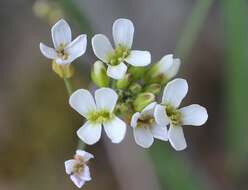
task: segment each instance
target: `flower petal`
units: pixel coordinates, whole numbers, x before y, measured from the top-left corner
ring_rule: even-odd
[[[166,74],[167,76],[167,71],[170,69],[173,64],[173,54],[169,54],[164,56],[159,60],[158,64],[159,72],[162,73]]]
[[[87,36],[84,34],[79,36],[74,40],[65,48],[65,52],[69,53],[68,54],[68,60],[71,62],[85,53],[87,44]]]
[[[70,176],[70,178],[77,187],[80,188],[85,184],[85,181],[81,179],[78,175],[74,174]]]
[[[119,44],[127,46],[129,48],[131,48],[133,41],[134,30],[134,26],[132,22],[133,21],[131,21],[127,19],[119,18],[121,19],[117,19],[113,24],[113,26],[112,31],[115,44],[115,46],[118,46]]]
[[[56,53],[55,49],[52,48],[45,45],[46,44],[40,43],[40,50],[44,56],[50,59],[55,59],[57,57],[57,53]]]
[[[113,90],[109,88],[101,88],[95,91],[95,98],[97,109],[103,109],[107,110],[111,112],[114,110],[116,103],[118,99],[118,97],[117,93]]]
[[[109,65],[107,69],[107,75],[112,78],[118,80],[123,78],[127,70],[127,66],[123,63],[122,62],[118,65],[114,66]]]
[[[71,31],[70,27],[66,21],[62,19],[61,19],[53,26],[51,30],[53,43],[54,43],[54,47],[57,48],[62,44],[65,45],[69,44],[71,41]]]
[[[142,51],[136,50],[132,50],[129,56],[125,59],[130,65],[138,67],[146,66],[150,64],[151,60],[151,55],[149,51]]]
[[[88,121],[77,131],[77,133],[78,137],[85,143],[89,145],[92,145],[99,141],[100,137],[101,137],[101,133],[102,129],[101,124],[93,124]]]
[[[60,58],[62,57],[57,57],[55,60],[57,64],[61,65],[70,64],[71,62],[71,60],[69,59],[65,59],[67,60]]]
[[[111,139],[112,143],[119,143],[123,140],[126,133],[126,126],[125,122],[124,122],[120,119],[117,117],[115,117],[115,118],[108,122],[104,123],[103,123],[105,131],[108,137]]]
[[[178,151],[184,150],[187,146],[184,135],[183,130],[184,129],[180,126],[170,126],[168,133],[169,140],[173,148]]]
[[[200,126],[204,124],[207,120],[208,118],[208,114],[206,108],[205,108],[201,106],[196,104],[192,104],[192,105],[182,108],[180,110],[182,114],[182,121],[183,125],[187,125]]]
[[[114,52],[113,48],[110,42],[106,36],[102,34],[96,34],[92,39],[92,47],[95,54],[97,58],[98,58],[104,62],[107,63],[108,61],[108,55]]]
[[[180,67],[181,63],[180,59],[173,59],[173,63],[169,69],[167,70],[166,75],[168,78],[169,79],[173,78],[178,72]]]
[[[144,148],[148,148],[153,144],[154,140],[153,136],[149,128],[145,127],[136,127],[133,132],[135,141],[137,144]]]
[[[168,136],[167,127],[158,125],[159,124],[155,124],[150,128],[152,135],[155,136],[153,137],[164,141],[168,141]]]
[[[152,116],[154,115],[154,110],[156,106],[157,103],[155,102],[153,102],[151,103],[144,108],[141,113],[143,115],[144,114]]]
[[[89,91],[84,89],[80,89],[76,91],[70,96],[69,103],[71,107],[86,118],[88,117],[88,113],[95,110],[96,108],[96,106],[93,97]]]
[[[74,167],[77,162],[76,160],[72,159],[65,161],[64,165],[65,163],[65,170],[68,175],[70,175],[73,171]]]
[[[79,150],[79,148],[76,152],[76,155],[78,155],[82,157],[83,157],[84,161],[86,161],[86,162],[91,159],[95,157],[90,153],[87,152],[83,150]]]
[[[163,93],[162,102],[164,104],[168,104],[174,107],[175,108],[177,108],[180,104],[183,99],[186,95],[188,91],[188,85],[186,80],[178,78],[179,79],[175,79],[169,82],[166,86]]]
[[[141,115],[139,112],[137,112],[133,114],[131,120],[131,124],[130,122],[131,127],[135,128],[137,126],[137,122]]]
[[[165,127],[169,124],[170,120],[167,115],[165,111],[165,107],[161,105],[156,105],[154,112],[154,116],[156,123],[164,127]]]
[[[84,168],[82,174],[80,176],[81,179],[85,181],[90,181],[91,179],[89,167],[86,165],[84,165]]]

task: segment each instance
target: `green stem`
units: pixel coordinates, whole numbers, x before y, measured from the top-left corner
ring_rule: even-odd
[[[176,48],[176,53],[180,58],[186,60],[189,55],[202,27],[207,16],[210,8],[213,2],[213,0],[198,0],[195,5],[189,18],[187,22],[186,23],[185,28],[183,29],[181,37],[178,42]]]
[[[73,92],[73,90],[71,82],[69,78],[64,78],[65,87],[66,87],[69,97]],[[85,148],[85,144],[80,140],[78,142],[77,149],[84,149]]]
[[[73,91],[73,89],[69,78],[64,78],[65,87],[66,87],[68,94],[69,95],[71,95]]]

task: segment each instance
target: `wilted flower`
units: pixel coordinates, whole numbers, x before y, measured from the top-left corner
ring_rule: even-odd
[[[115,45],[115,49],[114,50],[110,42],[106,36],[102,34],[95,35],[92,39],[92,44],[94,52],[97,57],[108,65],[107,73],[110,77],[115,79],[119,79],[123,78],[127,70],[127,65],[123,62],[126,62],[131,65],[138,67],[145,66],[150,64],[151,58],[150,52],[146,51],[131,50],[132,42],[133,44],[134,26],[131,20],[121,18],[116,20],[113,24],[112,33],[113,31],[113,37]]]
[[[43,55],[48,58],[54,60],[57,64],[61,64],[61,65],[70,63],[80,56],[84,54],[86,50],[87,40],[87,35],[83,34],[77,37],[75,40],[71,41],[72,39],[70,26],[68,24],[65,20],[61,19],[52,27],[51,31],[53,43],[55,48],[53,48],[49,47],[42,43],[40,43],[40,49]]]
[[[169,141],[175,150],[184,150],[187,146],[184,135],[182,125],[187,125],[200,126],[204,124],[207,120],[208,116],[207,110],[203,107],[199,105],[195,104],[182,108],[178,108],[181,102],[186,95],[188,91],[188,85],[186,80],[182,79],[175,79],[168,83],[164,90],[161,105],[157,105],[154,112],[154,116],[157,123],[161,125],[165,126],[169,124],[170,126],[168,133],[168,137]]]
[[[167,141],[168,140],[167,135],[167,127],[165,126],[161,126],[157,124],[154,118],[154,109],[156,105],[155,101],[147,106],[141,111],[143,112],[137,112],[133,114],[131,121],[131,127],[133,127],[133,132],[135,140],[136,143],[144,148],[149,148],[153,143],[155,138],[165,141]]]
[[[122,120],[115,116],[114,111],[115,106],[118,98],[118,96],[115,91],[109,88],[101,88],[95,91],[95,100],[88,90],[80,89],[74,92],[71,96],[69,102],[72,108],[74,109],[87,119],[87,121],[77,132],[78,137],[87,144],[91,145],[99,141],[101,134],[102,129],[102,125],[103,125],[106,133],[113,143],[120,143],[123,139],[125,135],[126,131],[126,124]]]
[[[93,155],[85,151],[81,150],[77,150],[75,155],[74,158],[69,160],[65,161],[65,169],[67,174],[70,175],[70,178],[73,182],[78,188],[81,188],[85,183],[86,182],[91,180],[90,172],[89,168],[87,164],[90,159],[95,157]]]

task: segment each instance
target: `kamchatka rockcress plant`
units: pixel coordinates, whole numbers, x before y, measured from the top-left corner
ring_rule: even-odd
[[[70,94],[69,103],[71,107],[86,119],[83,125],[77,130],[77,135],[81,141],[88,145],[93,145],[99,141],[103,128],[112,143],[119,143],[124,139],[127,129],[132,128],[135,141],[138,145],[144,148],[149,148],[153,143],[155,138],[164,141],[169,141],[172,147],[177,151],[184,150],[187,146],[182,127],[184,125],[201,126],[207,121],[208,117],[207,109],[197,104],[179,108],[181,102],[188,92],[188,84],[186,80],[179,78],[171,80],[177,74],[181,64],[180,59],[174,58],[172,54],[163,56],[158,62],[151,64],[151,55],[149,51],[132,50],[134,31],[134,26],[131,20],[120,18],[113,23],[112,33],[114,42],[114,49],[106,36],[102,34],[96,34],[91,40],[94,53],[98,59],[93,65],[91,73],[91,80],[99,88],[92,95],[90,91],[86,89],[79,89]],[[87,38],[85,34],[78,36],[75,40],[71,41],[71,29],[65,20],[59,20],[51,29],[52,37],[54,48],[51,48],[40,42],[40,49],[43,55],[53,61],[52,68],[62,78],[67,79],[73,76],[73,68],[71,64],[74,60],[85,53],[87,44]],[[77,150],[74,158],[66,161],[65,166],[66,172],[77,187],[81,188],[86,182],[91,180],[89,168],[87,164],[93,155],[83,150]]]

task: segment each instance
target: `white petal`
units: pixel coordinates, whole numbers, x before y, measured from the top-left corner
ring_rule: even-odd
[[[86,165],[84,165],[84,168],[82,174],[80,176],[81,179],[85,181],[90,181],[91,179],[89,167]]]
[[[95,157],[90,153],[87,152],[83,150],[79,150],[79,148],[76,152],[76,155],[78,155],[82,157],[83,157],[84,161],[87,161]]]
[[[80,188],[85,184],[85,181],[81,179],[78,175],[74,174],[70,176],[70,178],[77,187]]]
[[[68,59],[65,60],[59,57],[58,56],[55,60],[57,64],[62,65],[69,64],[72,62],[70,61],[72,60]]]
[[[77,133],[78,137],[85,143],[89,145],[92,145],[99,141],[99,140],[101,136],[102,127],[101,124],[93,124],[88,121],[77,131]]]
[[[118,97],[117,93],[113,90],[109,88],[101,88],[95,91],[95,98],[97,109],[103,109],[107,110],[111,112],[114,110],[116,103],[118,99]]]
[[[105,131],[108,137],[111,139],[112,143],[119,143],[123,140],[126,133],[126,126],[125,122],[120,119],[117,117],[116,117],[109,122],[107,122],[103,124],[104,126]]]
[[[148,148],[153,144],[154,140],[153,136],[149,128],[145,127],[138,127],[134,128],[134,132],[133,130],[135,142],[139,145],[144,148]]]
[[[96,106],[93,97],[89,91],[84,89],[80,89],[76,91],[70,96],[69,102],[70,106],[86,118],[88,117],[88,113],[92,112],[92,111],[96,110]]]
[[[131,124],[130,122],[131,127],[135,128],[137,126],[137,122],[141,115],[139,112],[137,112],[133,114],[131,120]]]
[[[52,48],[45,45],[46,44],[40,43],[40,50],[44,56],[50,59],[55,59],[57,57],[57,53],[56,53],[55,49]]]
[[[183,99],[186,95],[188,91],[188,85],[186,80],[178,78],[179,79],[175,79],[169,82],[166,86],[163,93],[162,102],[164,104],[168,104],[174,107],[175,108],[177,108],[180,104]]]
[[[95,54],[97,58],[98,58],[104,62],[107,63],[108,61],[108,55],[112,53],[114,51],[112,46],[110,42],[106,36],[102,34],[96,34],[92,39],[92,47]]]
[[[184,135],[183,130],[184,129],[180,126],[170,126],[168,133],[169,140],[173,148],[178,151],[183,150],[187,147],[187,146]]]
[[[125,59],[130,65],[138,67],[145,66],[149,65],[151,61],[151,55],[149,51],[144,51],[132,50],[129,56]]]
[[[169,80],[170,79],[172,78],[178,73],[181,63],[180,59],[174,59],[173,62],[172,66],[169,68],[166,74]]]
[[[165,111],[165,107],[161,105],[156,105],[154,112],[154,116],[156,123],[164,127],[165,127],[169,124],[170,120],[167,115]]]
[[[169,69],[170,69],[173,64],[173,56],[172,54],[168,54],[168,55],[163,56],[158,63],[159,72],[162,73],[166,74],[166,76]]]
[[[154,110],[156,106],[157,103],[155,102],[153,102],[151,103],[144,108],[141,113],[143,116],[143,114],[153,116],[154,114]]]
[[[127,46],[129,48],[131,48],[133,41],[134,30],[134,26],[132,22],[133,21],[131,21],[127,19],[119,18],[121,19],[117,19],[113,24],[113,26],[112,30],[114,41],[116,46],[120,45],[119,44]]]
[[[203,107],[199,105],[195,104],[188,106],[180,109],[180,110],[182,114],[182,121],[183,125],[187,125],[200,126],[204,124],[207,120],[208,118],[208,114],[206,108]]]
[[[158,125],[159,124],[154,124],[150,129],[152,134],[154,137],[155,138],[165,141],[166,141],[168,140],[168,136],[167,127]]]
[[[120,65],[113,66],[109,65],[107,69],[107,75],[112,78],[118,80],[123,78],[127,70],[127,66],[123,63],[118,64]]]
[[[65,161],[64,165],[65,163],[65,170],[68,175],[70,175],[73,171],[73,169],[74,167],[77,162],[76,160],[72,159]]]
[[[65,52],[68,53],[68,61],[72,62],[73,61],[77,58],[84,54],[86,50],[87,42],[87,36],[85,35],[81,35],[79,36],[65,48]]]
[[[62,44],[65,45],[69,44],[71,41],[71,31],[70,27],[66,21],[62,19],[61,19],[53,26],[51,30],[53,42],[54,43],[54,47],[57,48]]]

